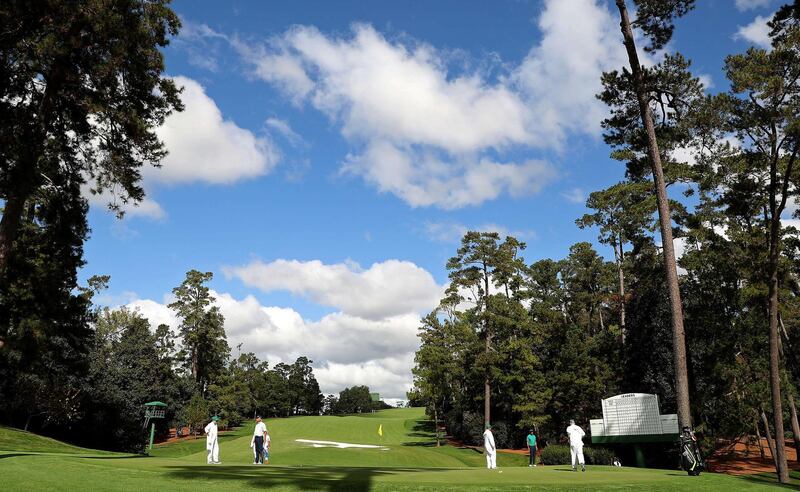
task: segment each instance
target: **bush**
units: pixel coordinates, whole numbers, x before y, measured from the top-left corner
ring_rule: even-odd
[[[606,448],[599,447],[597,448],[584,448],[584,453],[587,463],[595,465],[611,465],[615,456],[614,452]]]
[[[569,446],[563,445],[549,445],[542,450],[540,459],[542,464],[549,465],[571,465],[571,455]],[[596,448],[584,447],[584,456],[587,464],[596,465],[610,465],[615,455],[612,451],[605,448]]]
[[[476,445],[480,446],[483,445],[483,434],[485,429],[484,418],[482,414],[465,412],[463,416],[463,430],[465,431],[463,437],[456,434],[454,435],[463,439],[466,444]],[[509,431],[509,427],[507,423],[503,421],[492,422],[492,431],[497,448],[508,448],[512,446],[513,433]]]
[[[562,445],[549,445],[541,451],[540,459],[542,464],[549,465],[561,465],[570,464],[571,456],[569,447]]]

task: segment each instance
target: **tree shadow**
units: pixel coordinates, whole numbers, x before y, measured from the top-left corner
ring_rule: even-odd
[[[229,466],[210,465],[206,466],[174,466],[169,468],[171,476],[188,479],[225,480],[241,482],[254,487],[269,488],[290,485],[301,490],[320,490],[365,492],[371,490],[373,481],[376,476],[429,471],[423,468],[406,468],[346,467],[279,467]]]
[[[35,454],[29,453],[3,453],[5,454],[0,454],[0,459],[10,458],[24,456],[32,456]]]
[[[767,486],[779,487],[788,490],[800,491],[800,483],[796,482],[799,477],[800,479],[800,474],[796,473],[791,473],[794,483],[790,484],[778,484],[776,474],[772,473],[765,473],[763,474],[751,475],[740,477],[743,480],[755,484]]]
[[[410,441],[406,442],[402,443],[403,446],[424,447],[436,447],[436,443],[434,440],[433,442],[429,441]]]
[[[147,455],[125,455],[121,456],[76,456],[82,459],[103,460],[108,460],[131,459],[136,459],[147,458]]]

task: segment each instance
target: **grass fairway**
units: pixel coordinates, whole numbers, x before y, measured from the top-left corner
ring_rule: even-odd
[[[303,417],[267,421],[273,442],[270,465],[254,467],[249,443],[252,425],[234,431],[221,438],[221,465],[205,465],[204,439],[157,447],[149,457],[86,450],[11,429],[0,428],[0,490],[162,490],[247,490],[255,487],[273,490],[380,490],[405,491],[428,490],[613,490],[706,491],[779,490],[771,476],[743,478],[712,474],[690,477],[678,471],[604,467],[590,467],[586,473],[574,473],[566,466],[527,468],[524,456],[499,454],[499,470],[487,471],[483,455],[473,450],[434,446],[421,409],[395,409],[364,416],[332,417]],[[304,439],[380,446],[372,449],[316,447],[295,440]],[[787,490],[800,490],[796,480]],[[383,437],[377,434],[379,424],[383,429]]]

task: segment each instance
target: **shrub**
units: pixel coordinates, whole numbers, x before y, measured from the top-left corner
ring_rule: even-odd
[[[614,452],[606,448],[599,447],[595,448],[585,448],[584,451],[585,458],[587,463],[595,465],[611,465],[615,456]]]
[[[542,464],[549,465],[561,465],[570,464],[571,456],[569,447],[562,445],[550,445],[542,449],[540,459]]]
[[[542,450],[541,455],[541,462],[546,465],[571,465],[571,455],[569,446],[563,445],[549,445]],[[584,456],[587,464],[596,465],[610,465],[615,455],[612,451],[605,448],[596,448],[584,447]]]

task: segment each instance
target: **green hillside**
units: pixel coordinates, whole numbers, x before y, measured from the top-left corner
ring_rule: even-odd
[[[36,452],[74,454],[111,454],[111,453],[83,448],[64,443],[53,439],[17,429],[0,426],[0,450],[11,450],[31,452]]]
[[[241,490],[264,486],[272,490],[561,490],[660,490],[665,491],[702,490],[772,490],[771,477],[739,478],[710,474],[692,478],[676,471],[604,467],[590,467],[586,473],[572,473],[567,466],[527,468],[524,456],[500,454],[499,459],[500,470],[486,471],[483,455],[477,451],[446,446],[436,449],[421,409],[396,409],[360,416],[332,417],[301,417],[266,421],[273,440],[270,465],[254,467],[249,446],[252,424],[225,434],[221,440],[221,465],[205,465],[204,438],[157,446],[150,457],[87,450],[12,429],[0,428],[0,476],[5,477],[2,490],[194,490],[202,486],[214,490]],[[379,446],[370,449],[321,447],[302,443],[296,439]],[[378,426],[382,426],[383,436],[378,436]]]

